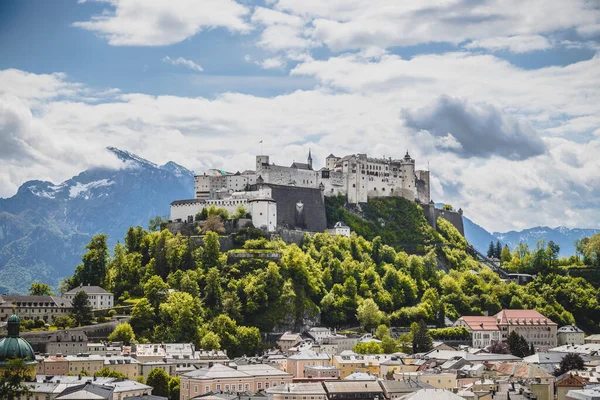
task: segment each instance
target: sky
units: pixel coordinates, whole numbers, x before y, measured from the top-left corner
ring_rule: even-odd
[[[171,160],[199,173],[211,167],[233,171],[251,169],[261,148],[278,165],[305,160],[309,149],[318,168],[329,153],[341,156],[356,153],[399,158],[408,150],[419,168],[432,171],[432,200],[462,208],[467,216],[490,231],[518,230],[536,225],[600,228],[600,0],[263,0],[151,0],[55,1],[3,0],[0,9],[0,197],[11,197],[25,181],[37,179],[59,183],[89,167],[120,168],[120,163],[105,148],[112,145],[161,164]]]

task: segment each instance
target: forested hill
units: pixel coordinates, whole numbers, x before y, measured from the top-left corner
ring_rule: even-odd
[[[168,215],[170,202],[176,199],[193,197],[193,176],[192,172],[172,162],[159,166],[136,155],[114,148],[108,148],[124,163],[121,169],[89,169],[60,184],[42,181],[31,181],[24,183],[13,197],[0,200],[0,293],[12,292],[25,293],[32,282],[36,280],[56,286],[62,277],[70,276],[85,250],[85,245],[96,233],[108,233],[111,247],[120,238],[130,225],[147,225],[149,219],[158,215]]]
[[[423,320],[431,324],[439,324],[447,316],[453,320],[462,315],[481,315],[485,310],[492,315],[504,308],[535,308],[561,325],[575,323],[590,333],[599,331],[600,311],[598,304],[598,291],[583,280],[559,275],[553,270],[526,286],[505,283],[491,270],[481,265],[467,254],[465,240],[451,224],[440,217],[437,238],[443,245],[425,249],[425,256],[409,255],[386,244],[377,236],[371,241],[355,234],[348,238],[321,233],[305,237],[302,246],[266,240],[261,231],[247,227],[237,238],[242,251],[258,254],[276,252],[282,256],[277,263],[263,258],[235,258],[221,252],[217,233],[205,234],[202,247],[192,238],[171,234],[168,230],[148,232],[141,228],[130,228],[122,244],[117,244],[111,258],[103,236],[97,236],[89,245],[89,252],[66,286],[73,287],[82,282],[101,285],[114,292],[119,301],[134,303],[130,322],[138,339],[153,342],[193,342],[205,349],[226,348],[231,355],[254,354],[260,347],[260,332],[291,328],[299,329],[309,323],[341,328],[360,325],[367,331],[383,323],[395,326],[408,326],[411,322]],[[449,273],[437,269],[437,257],[444,258],[451,267]]]

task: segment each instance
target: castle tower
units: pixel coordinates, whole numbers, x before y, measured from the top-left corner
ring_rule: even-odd
[[[313,161],[310,148],[309,147],[308,159],[307,157],[307,162],[311,170],[312,168],[313,170]]]
[[[262,170],[264,165],[268,165],[269,163],[269,156],[265,155],[257,155],[256,158],[256,173],[259,174],[261,170]]]

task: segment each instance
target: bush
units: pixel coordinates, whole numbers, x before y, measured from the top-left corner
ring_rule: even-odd
[[[30,320],[23,320],[21,323],[21,325],[24,329],[29,330],[33,329],[35,327],[35,323],[34,320],[28,319]]]
[[[112,309],[108,311],[108,315],[112,318],[113,318],[117,315],[117,311],[113,309]]]
[[[45,327],[46,322],[42,319],[36,319],[34,322],[35,329],[36,328],[40,328]]]

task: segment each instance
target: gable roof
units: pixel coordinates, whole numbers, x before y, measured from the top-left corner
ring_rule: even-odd
[[[291,168],[293,168],[305,170],[312,170],[312,168],[309,164],[305,163],[294,162],[291,166]]]
[[[557,325],[557,324],[537,311],[533,310],[503,310],[496,314],[495,317],[499,324],[518,325]]]
[[[495,330],[499,330],[497,323],[496,317],[492,316],[464,316],[460,318],[467,324],[470,329],[474,331]]]
[[[534,364],[530,364],[525,362],[505,362],[493,366],[492,369],[503,375],[507,375],[514,378],[530,379],[537,378],[553,378],[553,375],[549,373],[545,370]]]
[[[586,379],[577,375],[570,374],[566,374],[564,377],[557,379],[556,384],[557,387],[581,387],[583,388],[587,383]]]
[[[65,293],[66,294],[74,295],[81,291],[83,291],[87,294],[111,294],[104,289],[98,286],[82,285],[79,286],[72,289]]]

